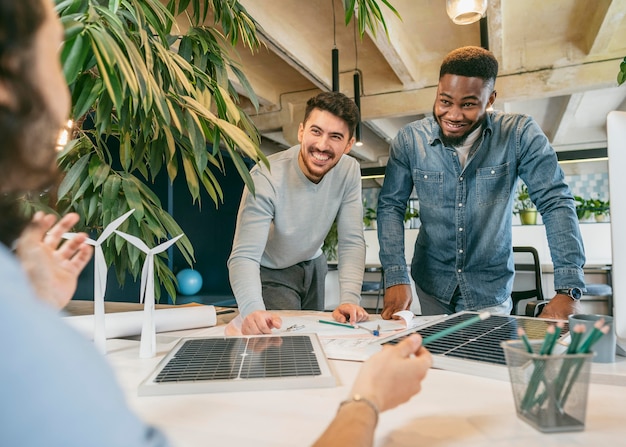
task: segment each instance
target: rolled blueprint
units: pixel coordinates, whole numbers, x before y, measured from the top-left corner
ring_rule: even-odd
[[[154,320],[157,332],[165,332],[198,328],[215,326],[217,321],[215,307],[208,305],[193,305],[158,309],[154,310]],[[144,318],[144,310],[139,311],[117,312],[105,314],[105,330],[107,339],[141,335]],[[94,315],[81,315],[79,316],[67,316],[62,319],[88,339],[93,339],[94,329]]]

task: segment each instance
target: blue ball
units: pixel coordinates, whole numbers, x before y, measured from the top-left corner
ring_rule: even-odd
[[[202,276],[198,271],[191,269],[184,269],[179,271],[176,276],[178,284],[177,289],[180,294],[185,295],[193,295],[197,293],[201,290],[203,282]]]

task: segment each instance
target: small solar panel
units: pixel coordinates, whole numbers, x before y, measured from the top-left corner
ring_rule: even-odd
[[[316,334],[306,334],[290,335],[285,334],[277,336],[219,337],[187,338],[181,339],[177,344],[159,364],[152,373],[139,387],[139,395],[151,395],[282,389],[330,387],[335,386],[335,380]]]
[[[523,328],[530,340],[542,340],[549,325],[553,325],[556,321],[521,316],[507,315],[492,315],[491,317],[473,324],[443,337],[429,344],[427,348],[433,355],[433,366],[437,368],[482,375],[508,380],[508,373],[503,350],[500,345],[502,341],[518,339],[518,328]],[[474,317],[478,312],[459,312],[427,325],[404,333],[397,337],[383,341],[383,344],[396,344],[409,335],[416,332],[425,337],[436,333]],[[567,333],[568,329],[566,321],[565,326],[561,333],[563,337]]]

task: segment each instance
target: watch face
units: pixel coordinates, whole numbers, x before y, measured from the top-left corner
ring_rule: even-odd
[[[572,298],[576,300],[578,300],[582,297],[582,293],[583,294],[581,289],[577,287],[573,287],[575,288],[570,289],[569,293]]]

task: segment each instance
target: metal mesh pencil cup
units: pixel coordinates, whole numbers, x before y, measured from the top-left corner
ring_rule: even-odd
[[[525,421],[541,432],[584,431],[592,354],[564,354],[542,355],[538,354],[539,344],[531,344],[535,352],[529,353],[522,342],[517,340],[502,342],[518,417]]]

